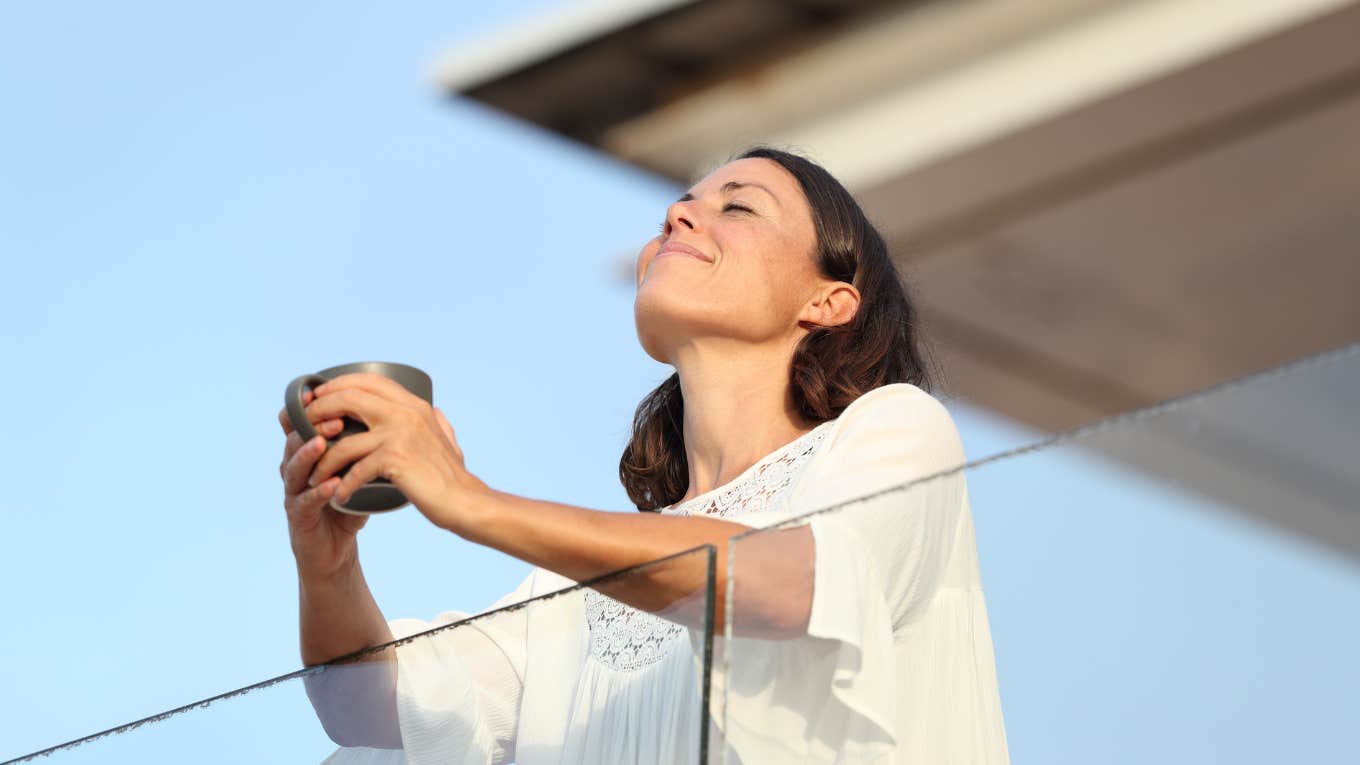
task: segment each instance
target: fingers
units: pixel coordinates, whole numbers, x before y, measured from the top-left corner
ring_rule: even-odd
[[[286,435],[293,432],[294,428],[290,418],[289,419],[286,408],[281,408],[278,414],[278,420],[281,427]],[[312,390],[308,389],[304,389],[303,394],[303,405],[305,406],[311,402],[314,397]]]
[[[307,488],[307,479],[317,461],[325,450],[327,441],[319,435],[299,447],[291,457],[286,460],[283,467],[283,476],[285,496],[297,495]]]
[[[371,427],[382,418],[382,413],[393,411],[393,403],[365,389],[348,388],[337,391],[320,394],[306,409],[307,417],[314,422],[346,416],[355,417]]]
[[[328,502],[333,498],[340,483],[340,479],[333,478],[285,500],[285,512],[296,522],[300,522],[305,527],[310,527],[318,520],[318,516]]]
[[[360,460],[379,447],[381,440],[381,436],[370,431],[345,437],[330,447],[312,469],[307,484],[313,486],[318,485],[349,464]]]
[[[286,437],[284,455],[279,467],[281,477],[286,477],[286,473],[289,462],[297,452],[303,445],[301,438],[295,431],[289,433]]]
[[[353,493],[365,484],[381,476],[386,466],[382,450],[371,453],[351,466],[340,482],[333,496],[343,505],[352,497]],[[392,476],[387,477],[396,483]]]
[[[320,434],[304,444],[297,432],[289,433],[285,450],[285,457],[280,469],[287,497],[298,493],[307,487],[307,478],[311,473],[318,458],[326,451],[328,438],[339,434],[343,426],[341,420],[326,420],[317,425]]]
[[[395,403],[404,402],[412,398],[423,400],[411,393],[399,383],[388,377],[374,373],[353,373],[339,376],[316,388],[317,397],[325,397],[344,390],[363,390]]]
[[[280,474],[282,478],[285,474],[288,463],[303,445],[300,435],[291,430],[286,438],[283,458],[280,464]],[[315,426],[321,436],[328,439],[337,436],[343,428],[343,422],[338,419],[322,421]]]

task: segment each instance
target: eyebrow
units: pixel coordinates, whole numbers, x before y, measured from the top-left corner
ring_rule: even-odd
[[[779,205],[779,198],[767,187],[760,183],[749,181],[729,181],[720,188],[720,192],[727,193],[747,187],[759,188],[769,194]],[[693,201],[695,198],[692,194],[687,192],[679,198],[679,202]]]

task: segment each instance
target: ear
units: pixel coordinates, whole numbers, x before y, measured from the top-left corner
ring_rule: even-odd
[[[821,286],[799,316],[799,324],[809,329],[842,325],[851,321],[857,313],[860,302],[860,295],[854,286],[845,282],[838,281],[827,283]]]

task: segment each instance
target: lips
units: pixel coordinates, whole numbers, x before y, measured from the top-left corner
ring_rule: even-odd
[[[660,257],[667,254],[682,255],[693,257],[701,260],[705,262],[712,263],[713,259],[692,246],[679,242],[666,242],[657,253],[656,257]]]

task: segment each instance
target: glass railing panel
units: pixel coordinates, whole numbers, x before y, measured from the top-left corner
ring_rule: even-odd
[[[729,546],[724,621],[715,647],[712,762],[753,763],[775,756],[830,762],[997,761],[1003,751],[1016,762],[1349,762],[1354,756],[1349,736],[1360,672],[1360,465],[1360,349],[1351,347],[1056,437],[1046,442],[850,498],[737,538]]]
[[[395,641],[18,758],[12,762],[79,763],[369,763],[526,761],[703,763],[713,616],[714,549],[707,545],[579,585],[540,569],[488,612],[472,616],[450,611],[431,620],[391,619]]]
[[[939,690],[966,682],[976,687],[988,680],[968,674],[976,658],[980,671],[995,671],[983,660],[991,650],[989,642],[968,642],[960,626],[986,617],[985,606],[970,584],[968,562],[955,559],[973,533],[959,507],[964,499],[962,469],[906,486],[880,486],[856,500],[739,536],[730,543],[727,596],[722,634],[715,645],[713,708],[717,730],[712,738],[710,761],[733,765],[777,761],[857,763],[876,761],[905,750],[921,761],[979,761],[975,750],[987,747],[986,735],[1002,731],[996,698],[966,699],[981,716],[974,751],[933,752],[915,745],[899,718],[919,719],[924,731],[941,724]],[[912,633],[913,620],[928,613],[931,620]],[[920,646],[920,656],[902,653],[901,645]],[[936,643],[949,648],[935,653],[925,648]],[[939,619],[933,610],[943,603],[947,612]]]

